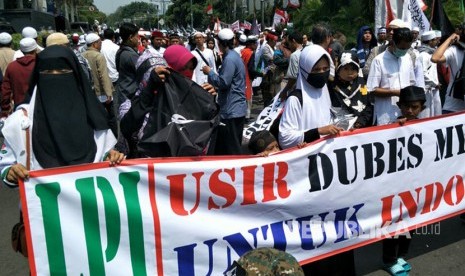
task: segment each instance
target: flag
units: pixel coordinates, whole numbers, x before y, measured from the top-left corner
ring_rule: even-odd
[[[288,7],[292,8],[296,8],[300,7],[300,1],[298,0],[288,0]]]
[[[207,14],[212,15],[213,13],[213,8],[211,4],[207,6],[206,11]]]
[[[425,32],[430,30],[430,24],[426,16],[421,8],[420,0],[405,0],[403,8],[402,20],[407,23],[410,29],[417,27],[419,28],[419,33],[421,34]]]
[[[272,23],[273,28],[278,25],[280,24],[284,24],[288,21],[288,17],[287,12],[279,9],[276,9],[275,12],[273,19],[273,25]]]
[[[443,8],[441,0],[433,0],[432,9],[431,21],[434,25],[437,28],[442,32],[442,36],[447,36],[451,35],[454,31],[454,29]]]
[[[418,0],[418,4],[420,9],[423,11],[425,11],[428,7],[424,2],[423,0]]]
[[[244,30],[251,30],[252,26],[252,24],[250,22],[246,21],[243,22],[245,23],[240,23],[240,28]]]
[[[214,25],[214,29],[213,29],[215,34],[216,34],[222,29],[220,19],[219,21],[219,17],[218,16]]]
[[[383,27],[387,27],[388,23],[397,18],[401,18],[402,16],[403,4],[404,6],[403,0],[375,0],[375,25],[376,29]]]
[[[230,29],[234,32],[235,32],[240,29],[240,25],[239,20],[237,20],[231,24],[230,25]]]
[[[258,35],[260,34],[260,30],[258,22],[259,21],[255,18],[252,23],[251,30],[251,34],[254,35]]]

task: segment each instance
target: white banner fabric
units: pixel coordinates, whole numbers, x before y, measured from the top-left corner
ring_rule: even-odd
[[[344,132],[339,137],[326,137],[299,149],[286,150],[268,157],[243,156],[147,159],[129,160],[120,166],[108,167],[108,163],[101,163],[31,172],[30,180],[20,184],[21,198],[27,233],[31,275],[209,275],[220,275],[246,251],[260,247],[274,247],[291,253],[303,264],[376,241],[390,234],[396,234],[458,214],[464,210],[465,139],[464,130],[465,115],[461,113],[430,119],[415,120],[402,126],[396,124]]]

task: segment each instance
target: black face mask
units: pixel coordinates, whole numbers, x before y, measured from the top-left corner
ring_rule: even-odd
[[[306,81],[312,86],[319,89],[324,87],[324,86],[328,81],[330,72],[329,70],[321,73],[308,73],[304,70],[301,67],[302,71],[303,71],[308,74]]]

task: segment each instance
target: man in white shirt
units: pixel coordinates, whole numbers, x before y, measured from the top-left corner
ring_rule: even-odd
[[[151,37],[152,41],[152,45],[150,46],[149,47],[149,51],[153,54],[162,57],[164,52],[165,52],[165,48],[163,47],[162,46],[164,36],[162,32],[158,31],[153,31]]]
[[[395,122],[401,114],[397,104],[400,93],[400,89],[412,85],[424,87],[424,80],[423,75],[416,76],[412,59],[407,52],[410,48],[413,41],[413,36],[411,32],[408,28],[398,28],[393,31],[393,43],[389,45],[386,51],[376,56],[371,64],[367,84],[368,91],[374,94],[375,101],[374,106],[374,123],[378,125],[383,125]]]
[[[208,75],[203,73],[202,69],[205,65],[210,67],[215,73],[217,72],[213,51],[209,49],[205,46],[205,38],[204,34],[200,32],[196,32],[194,35],[194,39],[196,47],[191,53],[196,57],[197,61],[197,65],[194,70],[193,79],[197,84],[201,85],[208,82]]]
[[[460,40],[463,44],[465,41],[465,26],[462,25],[458,27],[459,34],[453,33],[446,41],[445,40],[433,54],[431,58],[432,63],[445,64],[450,70],[449,82],[446,93],[442,113],[444,114],[456,112],[465,110],[465,103],[463,95],[458,95],[453,88],[454,81],[460,73],[461,68],[463,68],[464,54],[464,49],[454,44]]]
[[[437,44],[436,36],[435,31],[426,31],[421,36],[422,45],[417,48],[420,53],[419,56],[422,62],[423,66],[425,83],[425,91],[426,95],[425,109],[419,114],[418,118],[423,118],[441,115],[442,111],[441,101],[439,91],[439,81],[438,77],[437,64],[431,62],[431,58]]]
[[[119,49],[118,45],[114,43],[115,38],[114,31],[110,29],[106,29],[103,34],[104,38],[102,42],[100,53],[104,56],[106,61],[108,72],[110,79],[113,84],[113,87],[116,87],[116,83],[118,79],[119,75],[116,66],[115,60],[116,54]]]

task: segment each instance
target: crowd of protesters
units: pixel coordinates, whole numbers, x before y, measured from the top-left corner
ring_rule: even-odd
[[[159,116],[161,96],[169,90],[167,79],[179,74],[188,89],[195,86],[217,103],[219,120],[201,154],[228,155],[249,154],[244,151],[242,134],[245,124],[251,120],[252,103],[260,92],[263,100],[253,104],[267,107],[278,97],[286,102],[277,125],[277,133],[259,132],[253,134],[249,144],[250,153],[266,156],[282,149],[304,145],[326,135],[336,135],[344,130],[396,123],[465,110],[465,86],[454,82],[464,70],[465,25],[458,26],[456,32],[447,37],[437,31],[427,31],[421,34],[401,20],[395,19],[386,26],[375,30],[367,25],[358,30],[356,46],[345,50],[345,37],[325,24],[316,24],[308,35],[295,30],[280,32],[270,28],[255,36],[249,30],[237,31],[223,29],[216,33],[194,31],[188,39],[175,32],[167,34],[158,30],[147,32],[130,23],[123,23],[117,31],[106,29],[100,33],[74,34],[52,33],[39,44],[37,31],[30,27],[23,28],[18,51],[12,50],[12,37],[7,33],[0,33],[1,119],[5,141],[0,160],[1,175],[4,183],[13,187],[32,170],[108,160],[112,165],[120,163],[124,158],[172,156],[171,152],[147,149],[155,132],[169,124],[172,117],[162,120]],[[411,268],[405,260],[409,242],[386,239],[383,244],[383,259],[386,271],[393,275],[407,275]],[[349,251],[304,267],[306,273],[325,275],[337,274],[338,269],[346,275],[355,275],[353,252]],[[341,117],[352,118],[351,122],[337,121]]]

